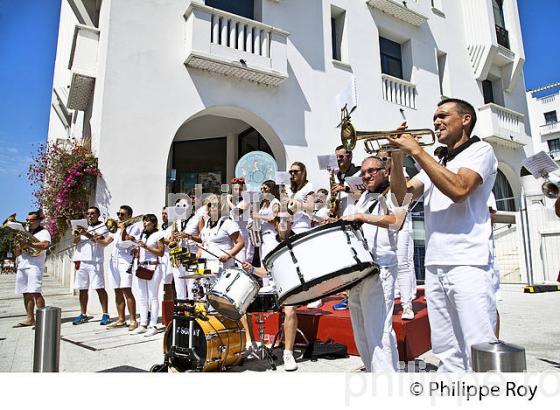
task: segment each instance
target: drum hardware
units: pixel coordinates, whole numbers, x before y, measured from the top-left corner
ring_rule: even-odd
[[[341,111],[341,138],[342,144],[349,153],[355,148],[357,140],[364,140],[365,150],[370,155],[376,154],[379,150],[391,152],[399,150],[391,144],[388,137],[397,138],[403,134],[410,134],[418,140],[420,146],[430,146],[436,143],[436,136],[433,130],[427,128],[423,129],[398,130],[382,131],[356,131],[350,120],[350,114],[345,106]],[[423,137],[429,137],[427,141],[419,140]]]
[[[248,316],[254,316],[258,331],[259,336],[261,343],[254,352],[258,360],[266,362],[272,370],[276,371],[276,366],[274,362],[276,357],[273,353],[274,343],[270,348],[264,344],[264,325],[267,318],[274,312],[254,312],[252,313],[247,313]],[[252,325],[251,321],[249,321],[249,325]]]
[[[177,278],[182,279],[212,279],[216,278],[216,274],[210,274],[212,273],[207,274],[203,274],[195,273],[196,274],[192,274],[184,275]]]

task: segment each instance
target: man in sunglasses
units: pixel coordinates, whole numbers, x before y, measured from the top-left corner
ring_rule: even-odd
[[[72,240],[76,246],[72,260],[75,266],[75,273],[74,288],[79,290],[79,297],[81,313],[72,321],[73,325],[78,325],[88,321],[87,310],[89,292],[89,288],[96,289],[103,312],[100,324],[104,326],[108,325],[110,321],[108,310],[108,297],[105,287],[104,272],[103,268],[104,262],[104,249],[112,240],[108,235],[108,230],[100,220],[99,222],[100,211],[97,207],[93,206],[88,208],[86,212],[87,228],[80,226],[77,229],[79,234]]]
[[[130,269],[133,259],[133,252],[134,246],[131,244],[130,239],[139,240],[143,230],[142,222],[127,226],[124,230],[120,227],[115,234],[112,234],[112,239],[115,243],[112,251],[110,264],[111,278],[112,283],[115,293],[118,320],[108,325],[107,329],[117,328],[126,326],[125,315],[125,307],[128,307],[130,318],[129,331],[133,331],[138,327],[138,323],[136,319],[136,301],[131,289],[132,285],[133,275]],[[133,211],[131,207],[127,205],[122,205],[117,213],[120,225],[132,217]]]
[[[368,157],[362,162],[361,176],[366,189],[354,207],[347,208],[347,215],[342,219],[364,223],[362,229],[370,251],[380,269],[379,274],[371,275],[365,278],[350,290],[348,300],[355,342],[367,372],[396,372],[398,368],[398,355],[396,337],[392,327],[392,317],[394,305],[394,286],[397,273],[397,251],[398,232],[404,222],[407,212],[405,208],[394,206],[387,195],[389,184],[389,172],[380,157]]]
[[[389,140],[400,152],[394,154],[391,175],[391,188],[401,204],[407,192],[414,199],[424,195],[425,231],[426,236],[425,277],[426,295],[431,332],[432,351],[440,360],[439,371],[462,372],[471,370],[471,345],[495,341],[494,327],[496,310],[492,281],[492,268],[490,264],[490,249],[491,225],[487,202],[495,181],[497,170],[497,161],[492,146],[471,134],[476,122],[476,112],[472,105],[465,101],[457,99],[446,99],[439,103],[433,117],[433,122],[438,141],[447,147],[442,154],[440,163],[422,149],[414,137],[405,131],[405,123],[401,127],[403,134]],[[402,169],[403,153],[413,156],[423,170],[406,184]]]

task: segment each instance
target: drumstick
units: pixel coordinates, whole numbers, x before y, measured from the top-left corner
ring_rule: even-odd
[[[218,259],[219,259],[219,256],[218,256],[202,246],[197,244],[198,248],[199,248],[204,251]],[[241,264],[243,263],[238,259],[232,256],[232,255],[225,251],[220,249],[223,252],[232,258],[237,262]]]

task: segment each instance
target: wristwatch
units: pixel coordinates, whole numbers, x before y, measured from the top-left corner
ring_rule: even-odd
[[[344,190],[346,193],[350,193],[350,188],[349,186],[345,186],[344,189]]]

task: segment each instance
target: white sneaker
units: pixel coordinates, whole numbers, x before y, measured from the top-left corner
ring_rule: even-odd
[[[283,355],[284,369],[286,371],[293,371],[297,370],[298,367],[294,357],[293,354],[288,353],[284,353]]]
[[[147,327],[145,326],[140,325],[134,330],[129,333],[132,335],[137,335],[142,334],[147,332]]]
[[[321,299],[318,300],[314,302],[310,302],[312,303],[307,304],[307,308],[314,309],[322,307],[323,304]]]
[[[145,332],[144,337],[148,337],[156,335],[159,331],[156,327],[150,326]]]
[[[404,307],[402,312],[401,319],[404,320],[410,320],[414,319],[414,313],[411,307]]]

